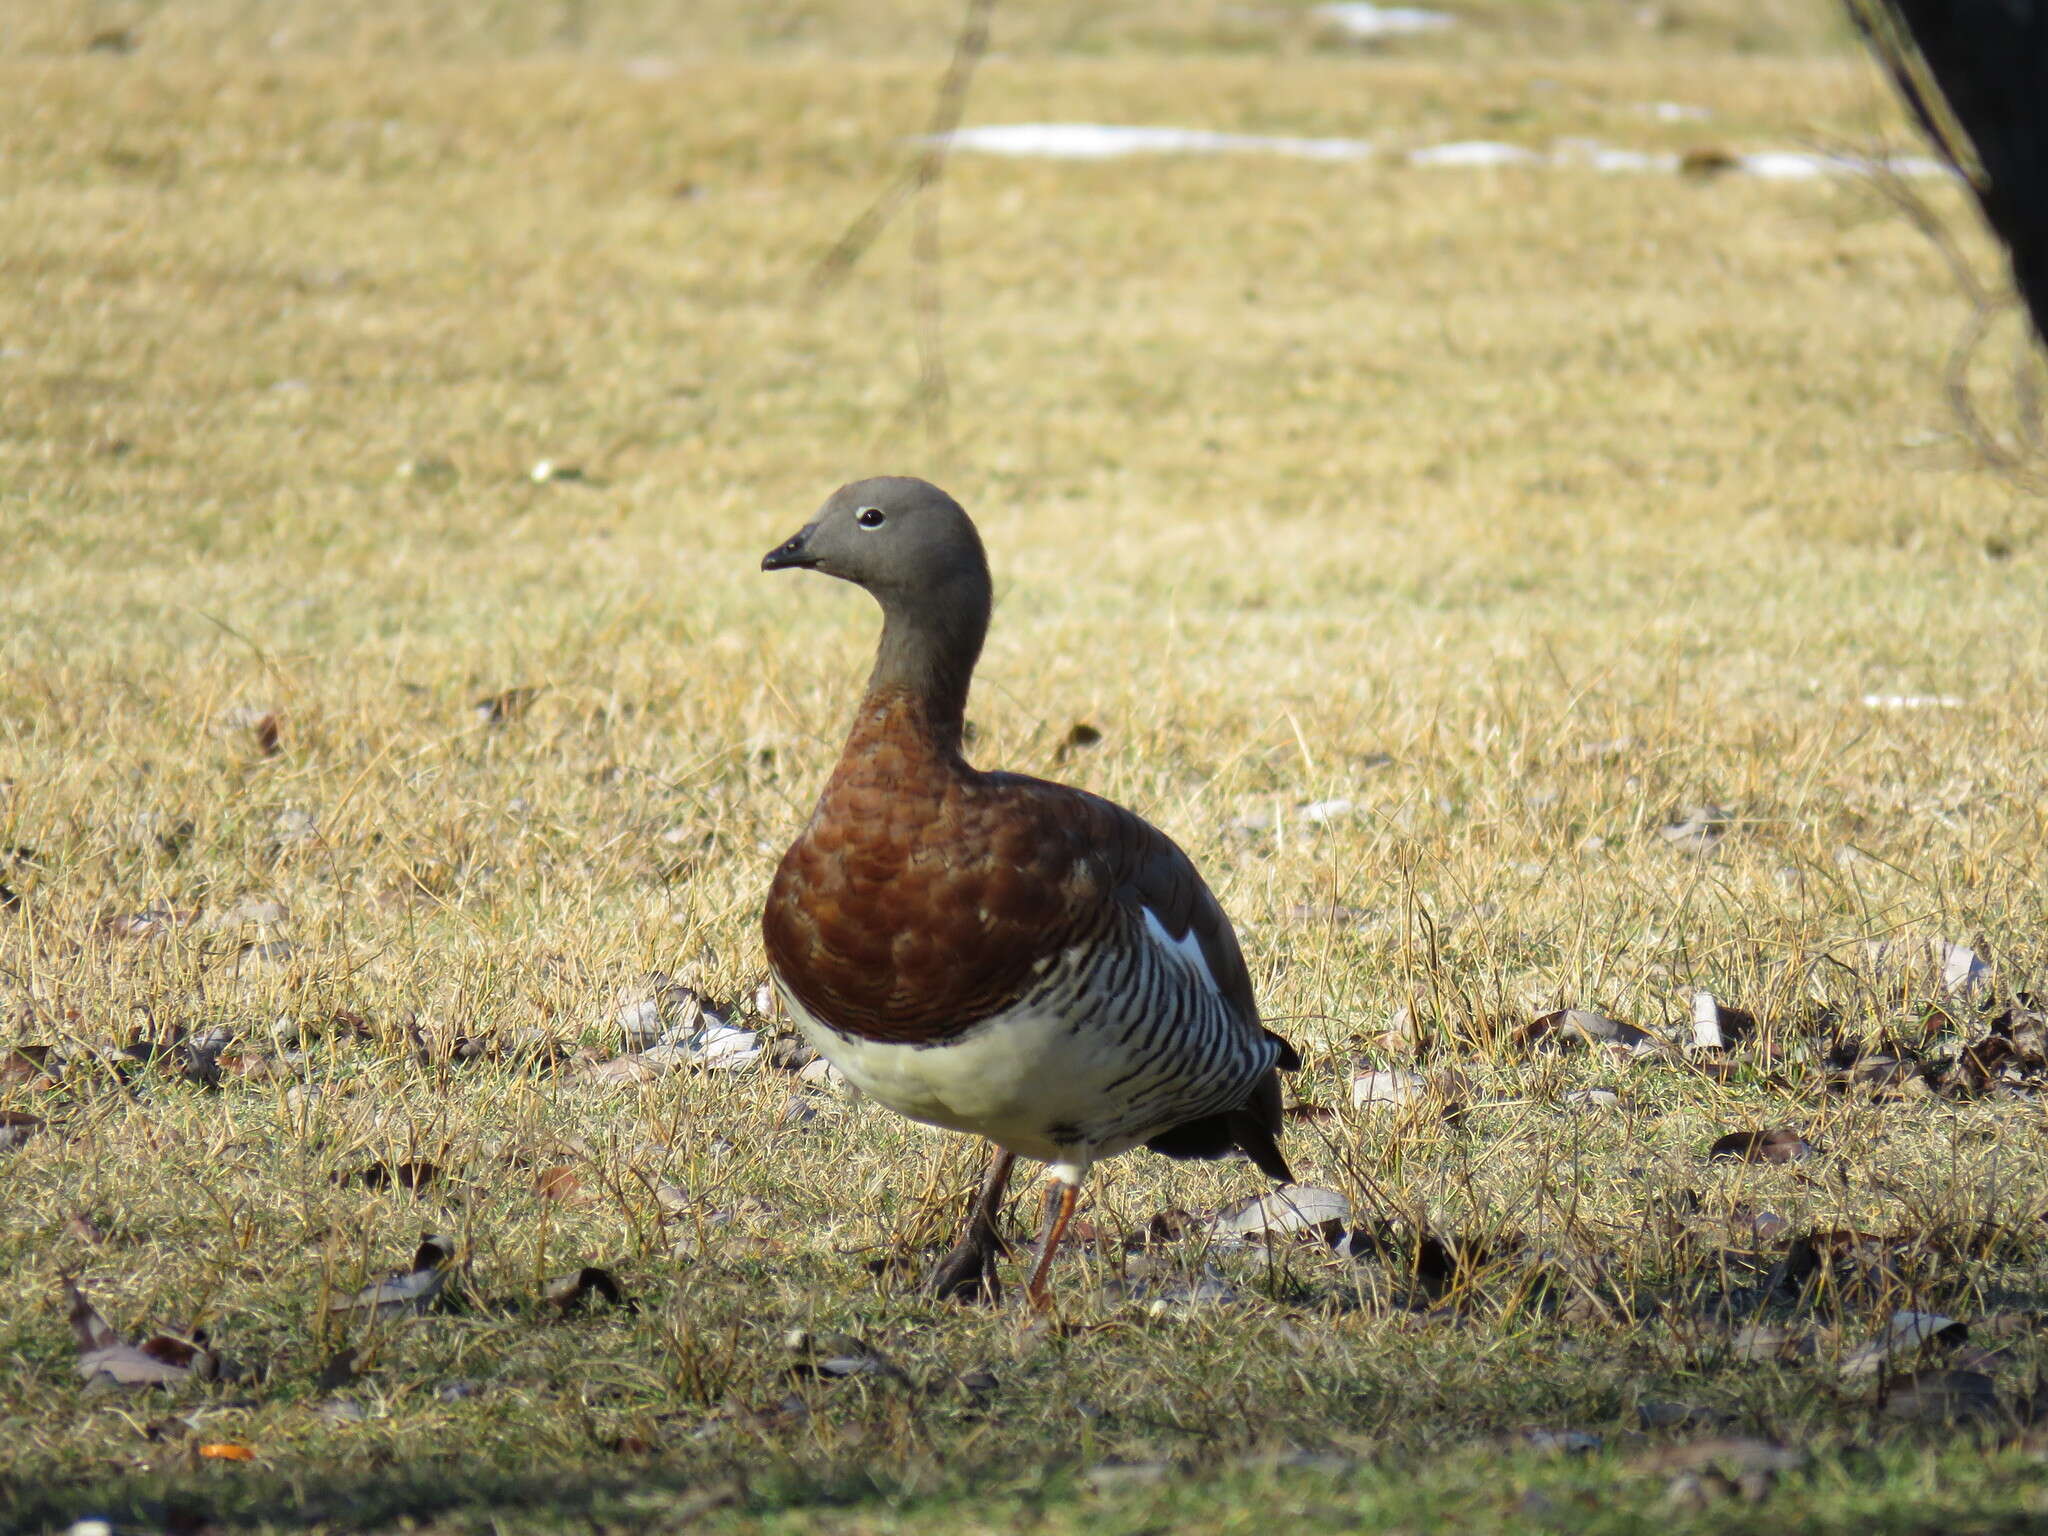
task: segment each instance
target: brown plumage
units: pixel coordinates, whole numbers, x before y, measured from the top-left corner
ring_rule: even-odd
[[[978,534],[952,498],[921,480],[883,479],[841,487],[813,523],[764,559],[764,568],[816,568],[867,587],[884,607],[884,633],[867,695],[810,822],[777,869],[762,922],[772,973],[807,1036],[858,1085],[905,1115],[988,1136],[1002,1149],[965,1240],[940,1271],[941,1290],[993,1289],[994,1217],[1013,1152],[1048,1159],[1058,1180],[1031,1292],[1042,1301],[1045,1270],[1088,1163],[1141,1143],[1174,1157],[1219,1157],[1239,1147],[1277,1180],[1290,1177],[1277,1145],[1281,1097],[1275,1070],[1299,1065],[1294,1049],[1260,1026],[1249,977],[1231,924],[1181,848],[1133,813],[1080,789],[969,767],[958,751],[968,685],[989,618],[990,584]]]

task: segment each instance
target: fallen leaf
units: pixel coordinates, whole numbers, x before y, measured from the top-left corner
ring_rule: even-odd
[[[543,689],[539,686],[516,686],[476,700],[472,707],[485,725],[496,727],[503,726],[523,716]]]
[[[1081,1472],[1078,1479],[1080,1486],[1088,1492],[1102,1494],[1128,1488],[1154,1486],[1164,1482],[1178,1471],[1174,1463],[1162,1460],[1131,1461],[1112,1459],[1094,1465]]]
[[[1806,1141],[1798,1132],[1786,1127],[1764,1131],[1738,1131],[1721,1137],[1710,1147],[1708,1155],[1710,1160],[1730,1160],[1776,1164],[1803,1162],[1820,1155],[1821,1149]]]
[[[543,1301],[564,1316],[585,1307],[593,1296],[609,1306],[620,1308],[629,1313],[638,1312],[637,1303],[625,1295],[617,1279],[608,1269],[586,1265],[577,1272],[548,1281],[543,1288]]]
[[[1718,1428],[1729,1421],[1729,1415],[1702,1405],[1656,1399],[1644,1399],[1637,1404],[1638,1422],[1643,1429],[1650,1431],[1679,1429]]]
[[[1110,1305],[1140,1304],[1149,1316],[1161,1318],[1188,1318],[1206,1310],[1236,1304],[1239,1295],[1216,1270],[1206,1264],[1191,1274],[1177,1257],[1137,1260],[1100,1289],[1099,1298]]]
[[[315,1389],[324,1394],[333,1393],[358,1378],[361,1373],[358,1368],[359,1350],[354,1347],[345,1347],[332,1355],[315,1378]]]
[[[544,1199],[561,1201],[570,1199],[581,1190],[581,1180],[574,1168],[568,1165],[561,1165],[545,1170],[535,1177],[535,1194]]]
[[[1555,1010],[1539,1015],[1518,1031],[1518,1043],[1524,1046],[1553,1046],[1575,1040],[1610,1049],[1618,1054],[1637,1056],[1668,1053],[1672,1048],[1662,1038],[1594,1009],[1576,1007]]]
[[[778,1034],[771,1039],[766,1048],[766,1060],[769,1067],[792,1074],[799,1073],[817,1059],[817,1051],[798,1035]]]
[[[1340,1227],[1349,1220],[1351,1209],[1348,1199],[1336,1190],[1311,1185],[1289,1184],[1263,1195],[1239,1202],[1218,1212],[1209,1227],[1216,1236],[1255,1240],[1297,1232],[1321,1232],[1332,1225]]]
[[[332,1181],[343,1186],[353,1183],[367,1189],[395,1188],[417,1192],[440,1177],[441,1170],[433,1162],[412,1160],[390,1162],[376,1160],[351,1173],[336,1173]]]
[[[1952,1348],[1966,1341],[1969,1333],[1967,1326],[1943,1315],[1902,1309],[1894,1313],[1879,1336],[1845,1355],[1840,1364],[1841,1375],[1851,1379],[1875,1373],[1901,1356],[1930,1345]]]
[[[1562,1102],[1570,1107],[1603,1110],[1618,1110],[1622,1103],[1620,1094],[1612,1089],[1601,1087],[1591,1087],[1568,1091],[1563,1097]]]
[[[1927,1421],[1949,1421],[1988,1417],[1999,1414],[2000,1406],[1992,1378],[1977,1371],[1928,1368],[1886,1383],[1880,1397],[1880,1409],[1887,1417]]]
[[[1658,836],[1667,845],[1689,852],[1704,852],[1710,849],[1724,836],[1732,822],[1732,813],[1714,804],[1699,804],[1685,807],[1668,823],[1659,828]]]
[[[854,1335],[833,1331],[817,1333],[795,1328],[785,1335],[785,1347],[802,1358],[792,1369],[793,1374],[831,1379],[859,1377],[886,1378],[905,1385],[911,1385],[910,1377],[882,1351]]]
[[[273,821],[269,836],[270,845],[278,851],[316,841],[319,836],[318,824],[312,814],[302,808],[288,807],[279,812]]]
[[[1807,1453],[1771,1441],[1745,1436],[1713,1436],[1655,1449],[1639,1457],[1630,1464],[1633,1470],[1664,1473],[1696,1471],[1710,1468],[1731,1474],[1753,1471],[1784,1473],[1796,1471],[1807,1465]]]
[[[96,925],[99,931],[117,938],[140,941],[159,939],[175,929],[189,925],[198,915],[196,909],[177,910],[157,907],[138,912],[115,914],[102,918]]]
[[[197,1455],[207,1459],[243,1462],[255,1461],[255,1451],[246,1445],[229,1442],[210,1442],[200,1444],[197,1448]]]
[[[410,1268],[366,1285],[352,1295],[331,1300],[327,1311],[337,1314],[362,1312],[381,1319],[408,1312],[424,1313],[443,1290],[456,1253],[456,1244],[449,1238],[428,1234],[416,1249]]]
[[[1286,908],[1286,921],[1293,926],[1343,928],[1356,926],[1372,921],[1377,915],[1373,910],[1357,907],[1334,901],[1295,903]]]
[[[1603,1437],[1593,1432],[1571,1429],[1562,1430],[1539,1427],[1529,1427],[1516,1432],[1510,1437],[1520,1448],[1553,1455],[1586,1456],[1598,1451],[1603,1445]]]
[[[65,1224],[66,1231],[80,1241],[94,1246],[107,1241],[107,1233],[90,1215],[80,1212],[68,1217]]]
[[[798,1080],[803,1083],[831,1087],[849,1093],[855,1092],[842,1071],[835,1065],[821,1056],[806,1064],[797,1073]]]
[[[715,1002],[696,989],[681,983],[666,971],[653,971],[619,993],[617,1018],[628,1050],[640,1051],[659,1042],[685,1039],[702,1028],[707,1020],[721,1024],[730,1021],[731,1006]]]
[[[71,1278],[67,1276],[61,1282],[69,1304],[69,1319],[79,1351],[78,1374],[90,1384],[106,1381],[121,1386],[172,1386],[215,1379],[219,1371],[219,1356],[206,1346],[202,1335],[188,1340],[160,1333],[132,1346],[121,1340]]]
[[[1419,1073],[1395,1069],[1361,1069],[1354,1074],[1351,1086],[1351,1099],[1354,1107],[1375,1109],[1397,1107],[1421,1102],[1427,1097],[1429,1089],[1428,1081]]]
[[[1666,1488],[1665,1503],[1675,1513],[1698,1515],[1717,1503],[1732,1499],[1752,1504],[1760,1503],[1769,1497],[1776,1485],[1776,1473],[1766,1470],[1749,1471],[1731,1477],[1717,1469],[1710,1468],[1701,1471],[1680,1473],[1673,1477]]]
[[[46,1122],[38,1117],[16,1111],[0,1111],[0,1151],[10,1150],[23,1144],[31,1137],[46,1128]]]
[[[1103,740],[1103,732],[1093,725],[1083,722],[1075,722],[1068,730],[1054,751],[1055,762],[1064,762],[1080,752],[1098,745]]]
[[[663,1069],[639,1054],[631,1053],[611,1059],[588,1064],[577,1075],[581,1080],[595,1085],[622,1086],[650,1082],[660,1077]]]
[[[11,1048],[0,1056],[0,1085],[17,1084],[30,1084],[40,1087],[53,1086],[62,1080],[63,1070],[60,1057],[52,1047],[44,1045],[24,1045]]]
[[[1947,994],[1968,997],[1981,988],[1991,974],[1989,965],[1970,948],[1959,943],[1946,942],[1937,945],[1936,954],[1941,970],[1941,990]]]

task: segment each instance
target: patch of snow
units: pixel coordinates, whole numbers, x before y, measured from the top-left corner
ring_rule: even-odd
[[[1947,709],[1963,707],[1966,701],[1959,696],[1919,694],[1874,694],[1864,694],[1862,702],[1866,708],[1889,710],[1903,710],[1928,708]]]
[[[1951,175],[1945,163],[1925,156],[1897,156],[1876,160],[1851,155],[1792,151],[1764,151],[1735,156],[1735,170],[1768,180],[1801,180],[1832,176],[1870,174],[1881,170],[1906,179],[1923,179]]]
[[[953,148],[1004,156],[1080,160],[1101,160],[1142,155],[1267,153],[1312,160],[1357,160],[1369,158],[1376,152],[1371,142],[1355,139],[1251,135],[1169,127],[1075,123],[1026,123],[972,127],[956,130],[946,140]]]
[[[1562,166],[1579,166],[1607,173],[1648,172],[1675,172],[1680,168],[1681,158],[1677,153],[1634,150],[1606,145],[1597,140],[1576,138],[1558,141],[1553,147],[1551,163]]]
[[[1383,6],[1346,0],[1346,3],[1329,3],[1316,6],[1312,14],[1353,38],[1370,38],[1417,34],[1446,30],[1456,25],[1456,18],[1444,12],[1409,6]]]
[[[1455,141],[1449,143],[1421,148],[1409,152],[1407,162],[1414,166],[1469,168],[1535,164],[1543,162],[1544,157],[1526,147],[1491,141]]]
[[[1260,154],[1323,162],[1361,162],[1381,153],[1371,141],[1357,138],[1245,134],[1157,125],[1041,122],[981,125],[959,129],[937,141],[955,149],[1015,158],[1098,161],[1144,156]],[[1617,173],[1675,174],[1684,166],[1681,154],[1608,145],[1592,139],[1560,139],[1549,152],[1492,140],[1456,141],[1413,148],[1403,157],[1410,166],[1436,168],[1480,168],[1542,165]],[[1743,153],[1721,162],[1730,173],[1786,182],[1887,172],[1908,179],[1948,176],[1946,164],[1925,156],[1899,156],[1876,160],[1849,155],[1786,150]]]

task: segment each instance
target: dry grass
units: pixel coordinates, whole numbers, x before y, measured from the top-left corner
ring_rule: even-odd
[[[1995,997],[2040,985],[2044,640],[2039,509],[1974,471],[1940,404],[1939,363],[1961,317],[1936,260],[1869,186],[1208,160],[1071,165],[956,160],[946,202],[953,447],[931,450],[907,407],[917,370],[901,232],[823,301],[805,297],[812,264],[895,170],[926,112],[951,6],[464,10],[299,7],[258,24],[226,0],[156,12],[9,7],[0,73],[1,840],[35,850],[0,873],[22,900],[0,919],[7,1043],[118,1045],[140,1020],[310,1051],[293,1079],[0,1089],[0,1105],[54,1122],[4,1162],[5,1523],[34,1527],[89,1512],[329,1527],[675,1521],[682,1506],[747,1529],[957,1530],[969,1494],[989,1529],[1504,1524],[1670,1528],[1662,1476],[1629,1475],[1640,1402],[1676,1398],[1822,1451],[1775,1517],[1817,1527],[2015,1529],[2044,1486],[2026,1452],[1885,1419],[1823,1361],[1761,1368],[1729,1359],[1728,1316],[1765,1298],[1723,1255],[1735,1210],[1769,1208],[1796,1229],[1996,1224],[2021,1236],[1772,1311],[1825,1324],[1824,1357],[1906,1304],[1972,1317],[2041,1304],[2041,1108],[2030,1096],[1903,1104],[1832,1093],[1804,1050],[1815,1005],[1872,1035],[1924,1019],[1933,978],[1869,959],[1867,940],[1971,939],[1996,960]],[[982,761],[1044,771],[1075,720],[1106,738],[1055,771],[1143,809],[1188,845],[1240,922],[1267,1010],[1310,1055],[1299,1096],[1333,1106],[1404,1002],[1480,1101],[1464,1118],[1335,1116],[1292,1135],[1303,1174],[1447,1234],[1525,1237],[1445,1313],[1411,1312],[1393,1266],[1175,1247],[1170,1264],[1216,1264],[1239,1300],[1179,1321],[1097,1295],[1124,1261],[1102,1252],[1066,1266],[1072,1338],[1017,1340],[1013,1318],[936,1309],[865,1261],[932,1242],[971,1175],[967,1148],[859,1106],[784,1126],[790,1079],[764,1070],[607,1090],[512,1059],[450,1060],[458,1038],[617,1049],[615,992],[657,966],[745,995],[765,879],[830,762],[874,629],[863,598],[754,567],[838,479],[899,468],[940,478],[980,515],[998,567],[1000,612],[973,709]],[[972,121],[1079,118],[1278,132],[1738,147],[1904,136],[1874,76],[1811,9],[1703,6],[1654,33],[1593,7],[1495,7],[1490,26],[1369,56],[1333,48],[1278,11],[1019,7],[974,90]],[[199,1433],[145,1438],[166,1404],[79,1395],[55,1281],[78,1268],[117,1328],[202,1320],[258,1379],[197,1394]],[[1686,1066],[1512,1050],[1500,1027],[1562,1002],[1675,1028],[1698,985],[1760,1013],[1792,1051],[1714,1082]],[[324,1417],[312,1377],[340,1337],[320,1299],[400,1262],[426,1227],[463,1238],[465,1307],[379,1332],[362,1423]],[[927,1381],[986,1365],[992,1398],[854,1383],[791,1392],[783,1331],[850,1327]],[[1248,1192],[1247,1173],[1128,1158],[1093,1186],[1105,1231]],[[617,1265],[641,1313],[544,1326],[528,1310],[539,1279],[590,1260]],[[1829,1149],[1818,1170],[1707,1166],[1722,1131],[1787,1122]],[[156,907],[216,916],[253,897],[285,904],[283,925],[110,937],[104,919]],[[1180,1460],[1198,1476],[1089,1492],[1073,1473],[1108,1458]],[[1602,1435],[1600,1456],[1559,1464],[1499,1440],[1527,1424]],[[333,1182],[377,1157],[441,1164],[423,1196]],[[1703,857],[1656,835],[1696,801],[1736,818]],[[545,689],[519,719],[492,727],[471,705],[513,685]],[[1953,695],[1955,708],[1873,711],[1867,693]],[[198,1465],[197,1439],[251,1444],[254,1465]],[[2022,1337],[1997,1381],[2022,1396],[2039,1354]],[[1648,121],[1658,99],[1711,106],[1708,124]],[[537,1199],[536,1170],[577,1168],[573,1199]],[[1617,1113],[1569,1109],[1569,1088],[1619,1087]],[[1290,1446],[1337,1455],[1334,1470],[1259,1463]],[[120,24],[137,52],[80,54],[81,39]],[[1296,808],[1336,796],[1357,812],[1318,828]],[[636,52],[679,60],[664,79],[620,68]],[[272,713],[280,751],[237,721]],[[664,1220],[658,1181],[694,1197]],[[586,477],[534,483],[543,457]]]

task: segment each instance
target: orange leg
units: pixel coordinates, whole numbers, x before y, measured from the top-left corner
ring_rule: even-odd
[[[1078,1183],[1059,1179],[1047,1188],[1044,1224],[1039,1241],[1038,1255],[1026,1289],[1027,1298],[1033,1310],[1042,1312],[1050,1308],[1051,1298],[1047,1279],[1057,1248],[1075,1212],[1079,1189]]]

